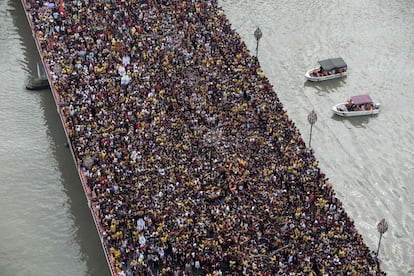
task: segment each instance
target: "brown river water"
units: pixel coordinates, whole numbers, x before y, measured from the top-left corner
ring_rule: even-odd
[[[313,127],[311,144],[322,170],[330,179],[338,196],[370,248],[376,251],[379,239],[377,224],[383,217],[390,226],[382,239],[379,253],[384,271],[391,275],[414,275],[414,113],[410,111],[414,104],[414,2],[410,0],[361,1],[357,0],[310,1],[222,0],[220,3],[235,29],[246,43],[252,54],[256,54],[256,42],[253,32],[259,26],[264,36],[259,40],[258,57],[265,73],[272,83],[290,117],[296,124],[306,142],[310,139],[310,125],[306,116],[314,109],[318,117]],[[105,257],[69,150],[65,145],[66,139],[51,93],[47,90],[35,92],[24,89],[27,79],[36,73],[36,63],[39,58],[20,1],[16,0],[0,1],[0,234],[0,275],[109,275]],[[381,112],[378,116],[346,119],[333,116],[331,106],[344,101],[352,95],[366,93],[381,104]],[[305,82],[304,73],[321,59],[341,56],[348,64],[349,74],[346,78],[319,83]]]

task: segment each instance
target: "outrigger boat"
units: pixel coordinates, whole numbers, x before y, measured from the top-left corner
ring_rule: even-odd
[[[348,102],[344,103],[339,103],[332,107],[332,111],[336,114],[343,117],[348,117],[368,115],[378,114],[380,111],[380,103],[374,103],[370,96],[367,93],[362,95],[358,95],[352,96]]]
[[[341,57],[337,58],[333,58],[318,61],[319,66],[308,71],[305,74],[306,79],[310,81],[323,81],[331,79],[339,78],[347,75],[348,71],[347,65],[343,59]]]

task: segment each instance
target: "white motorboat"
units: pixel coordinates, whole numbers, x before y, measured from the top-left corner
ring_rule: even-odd
[[[339,78],[348,75],[348,70],[347,65],[343,59],[341,57],[337,58],[333,58],[318,61],[319,66],[310,70],[305,73],[306,80],[317,82],[318,81],[323,81],[331,79]]]
[[[342,103],[337,104],[332,107],[332,111],[337,115],[344,117],[360,116],[378,114],[380,111],[380,103],[374,103],[370,96],[367,93],[362,95],[358,95],[352,96],[348,102]]]

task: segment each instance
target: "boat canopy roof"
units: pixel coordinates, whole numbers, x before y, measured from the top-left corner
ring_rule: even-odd
[[[362,95],[356,95],[351,97],[352,102],[357,105],[365,104],[373,102],[369,95],[368,94],[364,94]]]
[[[322,70],[330,71],[330,70],[342,68],[347,68],[347,65],[344,60],[341,57],[337,58],[336,58],[321,60],[317,62],[320,64]]]

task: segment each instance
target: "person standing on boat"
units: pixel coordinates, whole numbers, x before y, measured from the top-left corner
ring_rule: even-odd
[[[350,111],[352,110],[352,106],[353,104],[351,98],[346,105],[347,110]]]

